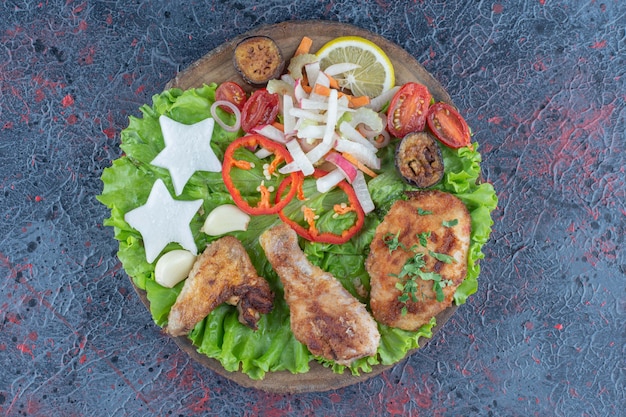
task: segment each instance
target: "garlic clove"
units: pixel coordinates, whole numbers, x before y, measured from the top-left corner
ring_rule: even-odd
[[[216,236],[235,231],[246,231],[250,220],[250,216],[235,205],[231,204],[225,204],[217,207],[209,213],[201,229],[200,230],[206,234],[212,236]]]
[[[155,267],[155,281],[164,287],[171,288],[186,278],[187,278],[197,257],[187,250],[173,250],[160,257]]]

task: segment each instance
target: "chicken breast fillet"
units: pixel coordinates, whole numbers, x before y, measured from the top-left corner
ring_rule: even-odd
[[[335,277],[309,262],[299,246],[296,233],[286,224],[281,224],[266,231],[260,237],[260,242],[269,261],[278,275],[284,287],[285,298],[290,310],[291,329],[296,339],[307,346],[311,353],[336,362],[342,365],[348,365],[358,358],[375,355],[380,339],[377,324],[363,304],[347,291]]]
[[[374,317],[381,323],[406,330],[414,331],[427,322],[434,316],[451,305],[454,292],[467,275],[467,258],[470,240],[471,220],[469,213],[463,202],[451,194],[434,190],[411,192],[408,200],[399,200],[395,202],[382,222],[377,228],[370,246],[370,253],[366,262],[366,268],[371,278],[370,304]],[[406,273],[417,264],[416,259],[423,264],[421,270],[426,273],[433,272],[438,275],[443,294],[443,300],[438,302],[433,275]],[[411,276],[415,277],[416,288],[406,301],[407,287],[405,283]]]
[[[230,236],[225,236],[211,243],[197,259],[178,297],[169,314],[166,331],[173,336],[179,336],[187,334],[214,309],[224,302],[237,306],[239,311],[239,321],[251,328],[256,329],[260,314],[267,314],[272,310],[274,296],[266,280],[258,275],[244,247],[237,238]]]

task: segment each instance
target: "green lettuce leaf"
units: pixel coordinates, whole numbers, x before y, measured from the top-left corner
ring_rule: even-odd
[[[145,203],[154,182],[159,178],[173,191],[172,181],[167,170],[150,165],[150,161],[163,149],[164,143],[158,119],[162,114],[187,125],[210,117],[210,106],[214,102],[216,85],[210,84],[188,90],[172,89],[152,97],[152,106],[145,105],[140,108],[143,117],[130,117],[128,126],[121,134],[123,155],[102,173],[103,190],[97,199],[109,208],[111,214],[104,224],[113,227],[115,237],[119,242],[118,256],[125,270],[138,288],[146,291],[152,317],[158,326],[166,326],[169,312],[182,287],[183,282],[171,289],[160,286],[154,279],[154,264],[147,264],[141,235],[124,221],[125,213]],[[284,300],[282,286],[258,242],[258,236],[266,229],[281,222],[277,215],[252,217],[247,231],[233,233],[246,248],[258,273],[267,279],[275,295],[274,309],[259,321],[259,329],[255,332],[238,322],[238,309],[229,305],[221,305],[197,325],[188,336],[199,352],[217,360],[229,371],[242,371],[254,379],[262,379],[266,373],[285,370],[296,374],[309,371],[311,361],[316,360],[338,373],[346,372],[346,367],[313,356],[306,347],[295,339],[290,329],[289,309]],[[363,229],[344,246],[300,241],[308,260],[334,275],[350,293],[367,305],[370,281],[364,265],[375,229],[393,203],[404,196],[409,187],[398,175],[394,167],[394,144],[378,151],[382,161],[382,173],[367,183],[377,209],[367,216]],[[452,149],[441,147],[446,171],[443,181],[435,187],[458,196],[467,206],[472,218],[472,227],[467,278],[455,292],[455,302],[460,305],[477,290],[480,267],[478,261],[483,258],[482,247],[488,240],[492,225],[491,212],[497,207],[497,197],[491,184],[480,182],[480,154],[475,143],[472,148]],[[233,201],[222,181],[221,173],[196,172],[190,179],[179,199],[204,201],[199,214],[189,224],[200,252],[215,238],[199,232],[206,214],[216,207]],[[429,338],[436,323],[435,318],[414,333],[379,325],[381,340],[377,357],[359,359],[348,368],[350,373],[370,372],[375,365],[396,363],[420,345],[420,338]],[[354,222],[354,214],[332,217],[332,205],[348,201],[338,189],[323,195],[316,194],[314,181],[307,180],[304,185],[308,198],[307,205],[322,213],[316,224],[321,231],[342,230]],[[242,193],[252,193],[264,177],[260,162],[250,171],[232,171],[237,183],[242,185]],[[227,146],[239,134],[226,132],[216,125],[211,146],[221,160]],[[300,204],[295,198],[284,211],[293,219],[302,222]],[[237,157],[251,161],[256,158],[250,151],[240,150]],[[163,252],[178,248],[178,244],[169,244]],[[219,115],[229,122],[229,115],[222,111]],[[277,187],[280,183],[278,178],[271,184]]]

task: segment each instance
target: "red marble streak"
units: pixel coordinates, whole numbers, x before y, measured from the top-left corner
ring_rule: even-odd
[[[88,344],[86,337],[82,336],[67,319],[56,310],[44,296],[28,283],[28,279],[24,277],[18,282],[21,284],[45,307],[61,322],[70,330],[72,334],[81,340],[79,346],[82,351]],[[112,364],[107,358],[104,351],[98,349],[90,343],[88,347],[116,373],[121,380],[135,392],[137,398],[144,402],[148,410],[156,416],[156,411],[151,408],[150,403],[146,398],[133,384],[127,377],[125,377],[121,370]],[[33,275],[32,264],[13,266],[6,255],[0,253],[0,266],[4,267],[10,271],[10,278],[13,279],[17,278],[18,273],[28,269],[31,278]],[[28,353],[28,346],[22,346],[22,351]],[[20,396],[19,390],[13,401]],[[9,412],[13,405],[9,406]],[[7,415],[11,415],[7,411]]]
[[[600,40],[602,41],[597,41],[592,44],[591,47],[593,49],[600,49],[606,47],[606,40]]]

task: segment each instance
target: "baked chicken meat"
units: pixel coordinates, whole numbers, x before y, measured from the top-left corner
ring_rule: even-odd
[[[269,313],[272,309],[274,296],[267,281],[258,275],[245,249],[239,240],[232,236],[225,236],[211,243],[197,259],[178,297],[169,314],[166,331],[173,336],[181,336],[187,334],[214,309],[224,302],[237,306],[239,313],[239,321],[249,327],[256,330],[260,315]]]
[[[471,221],[469,212],[461,200],[450,194],[435,190],[410,192],[407,200],[399,200],[395,202],[382,222],[377,228],[370,246],[370,253],[366,261],[366,268],[371,278],[370,306],[377,321],[386,325],[412,331],[429,322],[431,318],[451,305],[454,293],[467,275],[467,258],[470,241]]]
[[[345,289],[335,277],[309,262],[299,246],[296,233],[287,224],[280,224],[264,232],[260,237],[260,242],[270,263],[278,275],[283,285],[285,298],[290,310],[290,321],[291,329],[296,339],[307,346],[311,353],[342,365],[350,365],[355,359],[375,355],[379,344],[380,336],[376,323],[364,305]]]

